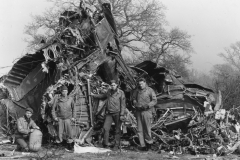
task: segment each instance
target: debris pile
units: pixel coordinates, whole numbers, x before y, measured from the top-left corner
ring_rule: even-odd
[[[215,114],[210,115],[207,117],[203,115],[194,116],[190,117],[191,120],[184,129],[172,130],[167,129],[168,121],[171,121],[172,117],[171,113],[168,109],[169,114],[165,113],[165,115],[158,120],[157,123],[153,124],[152,131],[153,135],[159,143],[156,145],[161,144],[160,149],[167,151],[172,151],[177,154],[181,154],[188,153],[196,155],[197,154],[209,154],[226,155],[233,152],[238,149],[240,143],[238,139],[239,134],[239,130],[236,129],[238,125],[236,122],[227,122],[225,120],[230,118],[226,115],[226,119],[217,119],[215,118]],[[179,125],[179,121],[175,119],[175,125]],[[186,121],[186,119],[182,119],[182,121]],[[194,121],[194,123],[191,122]]]

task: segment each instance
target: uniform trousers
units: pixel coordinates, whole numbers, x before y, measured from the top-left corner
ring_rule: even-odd
[[[153,115],[152,117],[152,111],[150,110],[146,110],[148,111],[136,111],[136,115],[137,123],[138,135],[141,147],[145,147],[147,142],[147,144],[152,144],[153,142],[151,135],[151,125],[152,119]]]

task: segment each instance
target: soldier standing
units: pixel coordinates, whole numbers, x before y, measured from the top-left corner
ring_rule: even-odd
[[[125,95],[123,91],[118,88],[118,85],[116,81],[115,80],[111,80],[111,89],[105,94],[101,94],[97,95],[93,94],[91,95],[95,98],[99,98],[99,99],[103,98],[107,98],[106,107],[106,115],[104,123],[104,134],[103,147],[108,148],[110,147],[109,138],[109,133],[112,123],[113,122],[114,122],[116,127],[115,136],[115,145],[113,149],[114,150],[118,150],[120,146],[121,126],[121,121],[125,120],[124,119],[124,111],[126,107],[125,100]]]
[[[68,144],[67,149],[71,151],[73,150],[73,136],[71,124],[71,121],[75,121],[75,109],[74,102],[73,98],[68,96],[68,89],[66,86],[62,86],[61,89],[61,95],[59,96],[55,96],[53,101],[52,112],[53,119],[58,122],[58,135],[59,141],[58,139],[57,143],[61,143],[63,140],[63,134],[65,130],[65,132],[67,136],[67,142]]]
[[[137,121],[138,135],[141,147],[140,149],[144,151],[149,151],[147,150],[151,149],[153,142],[151,134],[151,125],[152,119],[153,117],[152,112],[154,108],[152,108],[156,105],[157,101],[156,95],[152,88],[148,87],[144,78],[140,78],[138,81],[139,88],[133,93],[133,103],[136,109],[136,117]]]

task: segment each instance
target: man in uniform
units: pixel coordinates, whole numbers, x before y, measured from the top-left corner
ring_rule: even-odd
[[[29,141],[29,136],[34,130],[35,129],[39,129],[39,128],[31,118],[33,113],[33,110],[31,108],[27,108],[25,111],[25,115],[17,120],[17,133],[15,135],[16,141],[19,146],[17,147],[23,151],[29,151],[29,147],[27,143],[28,139]]]
[[[109,138],[109,132],[113,121],[115,124],[116,129],[115,134],[115,144],[113,150],[118,150],[120,146],[121,126],[121,121],[125,120],[124,119],[124,111],[126,107],[125,100],[125,95],[123,91],[118,88],[118,85],[116,81],[115,80],[111,80],[111,89],[105,94],[101,94],[97,95],[93,94],[91,95],[95,98],[99,98],[100,99],[107,98],[106,107],[106,115],[104,123],[104,134],[103,147],[108,148],[110,147]]]
[[[73,136],[71,124],[71,121],[75,121],[75,109],[74,102],[73,98],[68,96],[68,89],[66,86],[62,86],[61,89],[61,95],[59,96],[55,96],[53,101],[52,110],[52,115],[54,120],[58,122],[58,135],[59,141],[58,139],[57,143],[61,143],[63,140],[63,134],[65,130],[65,132],[67,136],[67,142],[68,144],[67,149],[72,151],[73,149]]]
[[[138,81],[139,87],[133,94],[133,103],[136,109],[136,117],[137,121],[138,135],[141,147],[141,150],[147,151],[147,150],[151,149],[151,148],[153,141],[151,135],[151,124],[153,116],[152,114],[155,104],[156,106],[157,100],[156,95],[152,88],[148,87],[144,78],[140,78]]]

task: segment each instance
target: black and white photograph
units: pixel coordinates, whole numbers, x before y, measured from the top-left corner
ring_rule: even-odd
[[[195,160],[236,160],[240,158],[240,0],[234,0],[7,0],[1,2],[0,11],[0,159],[39,160],[162,160],[168,159]]]

